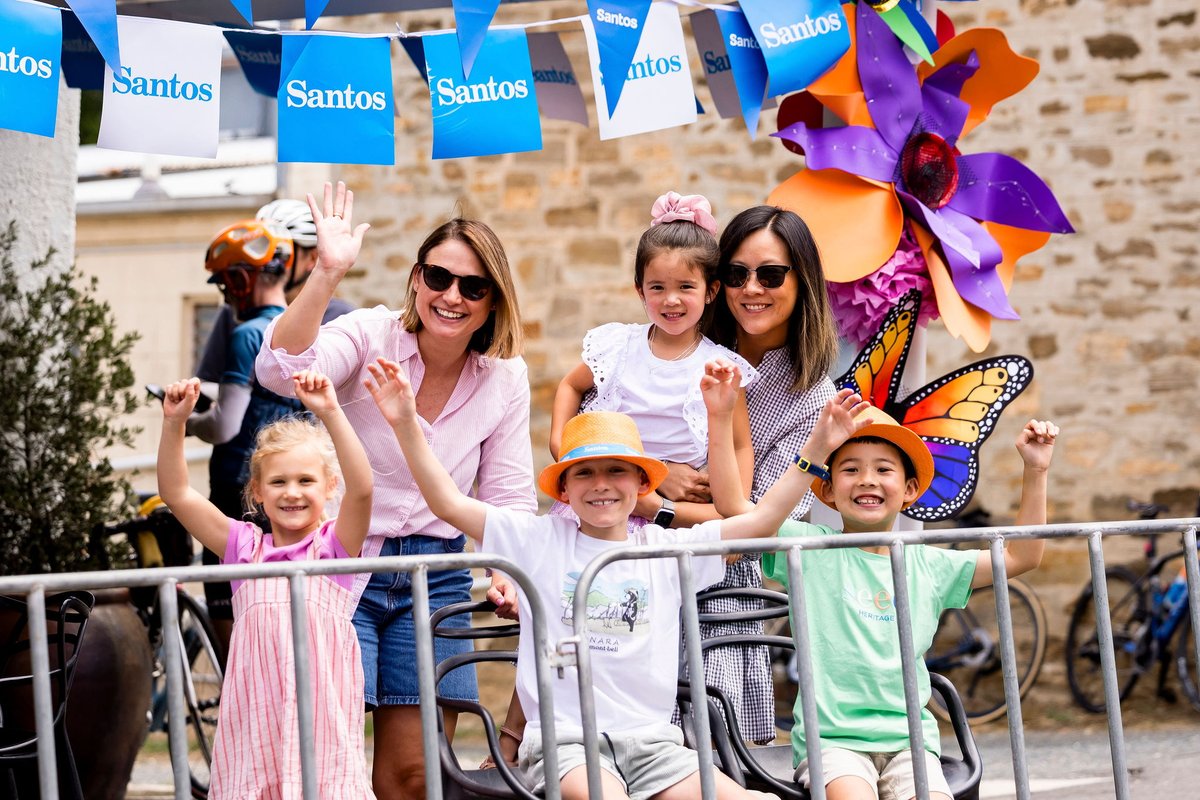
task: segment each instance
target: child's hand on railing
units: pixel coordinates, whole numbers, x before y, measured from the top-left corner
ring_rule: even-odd
[[[200,393],[200,379],[194,377],[170,384],[164,389],[163,404],[163,411],[164,419],[171,422],[185,422],[194,409]]]

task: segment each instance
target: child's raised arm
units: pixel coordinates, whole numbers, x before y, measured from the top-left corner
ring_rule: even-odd
[[[165,386],[163,402],[163,423],[158,452],[157,475],[159,494],[182,525],[204,546],[219,556],[224,557],[227,543],[230,521],[214,504],[190,486],[184,448],[186,422],[198,399],[200,382],[197,377]]]
[[[1054,446],[1059,430],[1058,426],[1048,421],[1030,420],[1024,427],[1017,438],[1016,445],[1024,464],[1020,504],[1015,523],[1020,526],[1045,524],[1047,517],[1047,494],[1048,470],[1052,459]],[[1037,568],[1043,556],[1045,541],[1041,539],[1017,539],[1005,545],[1005,560],[1007,575],[1012,578]],[[990,552],[985,550],[979,553],[971,588],[993,585]]]
[[[709,446],[708,453],[709,484],[715,508],[724,518],[748,512],[754,506],[749,500],[736,443],[734,418],[740,401],[744,410],[744,395],[739,392],[740,370],[722,358],[705,364],[705,373],[701,380],[701,390],[708,413]]]
[[[721,534],[723,539],[773,536],[812,483],[812,476],[797,469],[788,469],[771,487],[754,507],[736,516],[726,518],[722,523]],[[850,389],[843,389],[826,403],[811,436],[798,454],[816,465],[826,463],[830,454],[856,432],[870,423],[868,418],[858,416],[870,405]],[[710,479],[715,487],[716,479],[712,477],[710,463]]]
[[[595,386],[595,380],[592,371],[585,362],[579,362],[561,381],[556,391],[553,405],[549,446],[552,457],[558,460],[562,431],[567,421],[578,413],[580,405],[586,392]]]
[[[293,388],[298,399],[322,422],[332,439],[344,482],[344,494],[335,525],[335,532],[341,544],[351,557],[359,555],[369,528],[373,491],[373,477],[369,461],[359,438],[343,412],[330,378],[318,372],[307,370],[292,374]]]
[[[482,541],[488,505],[463,493],[437,459],[426,440],[417,415],[412,387],[402,368],[398,363],[380,358],[377,364],[367,364],[373,379],[364,382],[388,424],[392,427],[410,469],[427,504],[434,514],[477,541]]]

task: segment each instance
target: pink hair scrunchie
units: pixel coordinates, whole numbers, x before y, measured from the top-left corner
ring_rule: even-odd
[[[658,197],[653,206],[651,212],[652,219],[651,226],[674,221],[686,221],[697,225],[715,237],[717,230],[716,221],[711,212],[711,205],[705,197],[697,194],[682,196],[672,190]]]

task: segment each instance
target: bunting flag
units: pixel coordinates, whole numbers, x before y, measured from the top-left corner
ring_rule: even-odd
[[[277,96],[279,87],[282,52],[282,37],[278,35],[267,35],[242,31],[226,30],[224,35],[234,53],[251,88],[259,94],[273,98]]]
[[[279,161],[390,165],[395,163],[393,99],[389,40],[385,38],[366,38],[316,34],[283,37],[280,84],[277,97]]]
[[[568,57],[557,33],[545,32],[527,35],[532,71],[539,111],[546,117],[579,123],[585,127],[589,124],[585,103],[574,68]]]
[[[472,68],[498,6],[500,0],[452,0],[459,47],[462,59],[461,67],[464,77],[470,78]]]
[[[62,35],[61,68],[67,86],[74,89],[99,90],[104,86],[105,61],[75,14],[67,9],[61,12]]]
[[[425,62],[423,37],[411,36],[399,37],[397,40],[404,50],[406,54],[418,71],[423,81],[428,85],[429,81]]]
[[[601,139],[604,140],[693,123],[697,117],[697,106],[680,18],[674,5],[657,4],[651,7],[645,21],[645,30],[626,77],[623,94],[625,101],[612,115],[608,110],[613,106],[606,99],[607,82],[600,78],[601,52],[596,31],[590,18],[583,20],[590,58]]]
[[[306,29],[311,30],[314,26],[316,22],[324,12],[328,4],[328,0],[304,0],[306,25]]]
[[[248,25],[253,26],[253,21],[252,0],[230,0],[231,5],[236,9]]]
[[[759,44],[769,72],[769,91],[774,97],[805,89],[810,83],[830,69],[851,46],[848,28],[838,0],[744,0],[741,7]]]
[[[120,74],[121,65],[116,8],[116,0],[67,0],[67,3],[87,32],[106,63],[113,72]]]
[[[123,42],[124,63],[118,72],[106,65],[102,113],[98,144],[105,148],[184,156],[215,157],[218,139],[220,102],[220,74],[223,39],[217,27],[137,17],[123,17],[118,20],[119,34]]]
[[[688,16],[697,50],[700,55],[707,83],[719,116],[725,119],[741,117],[741,107],[730,61],[720,25],[713,10],[706,9]]]
[[[520,152],[542,149],[542,137],[528,44],[523,29],[490,30],[478,54],[472,80],[465,79],[456,35],[446,33],[424,37],[424,48],[429,84],[433,126],[433,159]]]
[[[593,68],[593,75],[604,76],[595,81],[597,98],[602,92],[606,98],[608,118],[613,116],[622,93],[632,63],[636,55],[651,6],[651,0],[588,0],[589,16],[585,23],[585,31],[589,36],[589,49],[595,42],[597,54],[592,55],[592,64],[598,64],[598,71]]]
[[[62,14],[52,7],[0,0],[0,127],[51,137],[55,134],[57,112],[60,62],[62,47]]]
[[[758,122],[766,92],[768,75],[765,59],[744,14],[738,10],[715,10],[715,14],[723,36],[740,104],[741,113],[752,140],[756,138]]]

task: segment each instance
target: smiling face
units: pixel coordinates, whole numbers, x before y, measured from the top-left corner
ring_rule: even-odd
[[[645,304],[649,321],[668,337],[678,337],[690,343],[705,311],[705,307],[715,296],[717,283],[706,284],[703,269],[693,263],[681,251],[664,251],[654,256],[645,266],[641,285],[636,287]]]
[[[736,288],[726,286],[724,290],[726,303],[739,329],[739,351],[743,339],[755,340],[763,350],[783,346],[787,342],[789,321],[796,306],[799,290],[798,279],[794,270],[789,270],[781,287],[771,289],[764,288],[755,275],[751,275],[743,286]],[[778,265],[793,266],[787,249],[782,240],[771,230],[763,228],[747,236],[736,249],[728,264],[753,270],[766,265]]]
[[[273,537],[277,544],[289,544],[298,541],[319,527],[323,519],[326,502],[333,497],[336,487],[336,478],[330,474],[325,461],[314,444],[302,444],[288,451],[267,454],[262,459],[258,477],[252,481],[253,500],[262,506],[264,513],[271,522]]]
[[[917,478],[906,476],[903,458],[899,450],[890,444],[881,442],[861,442],[850,440],[835,453],[831,467],[831,482],[822,482],[820,489],[821,499],[841,513],[844,532],[886,531],[891,529],[897,516],[905,505],[916,499],[918,490]]]
[[[625,539],[627,534],[627,523],[640,495],[648,490],[649,482],[645,473],[637,466],[627,461],[613,458],[598,458],[582,461],[567,468],[561,479],[560,501],[569,504],[579,518],[581,529],[590,536],[606,539]]]
[[[465,350],[473,334],[487,322],[493,308],[494,299],[491,293],[478,300],[469,300],[461,294],[459,281],[452,281],[449,287],[441,291],[431,290],[419,268],[413,277],[415,293],[413,302],[422,327],[418,334],[461,343]],[[428,250],[424,263],[439,266],[458,276],[470,276],[489,277],[484,265],[469,245],[457,239],[449,239]]]

